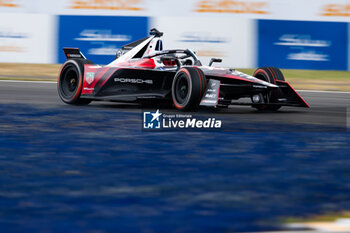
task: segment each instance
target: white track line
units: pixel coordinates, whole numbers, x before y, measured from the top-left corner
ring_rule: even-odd
[[[327,91],[311,90],[295,90],[298,92],[302,92],[317,93],[328,93],[343,94],[350,94],[350,92],[338,91]]]
[[[0,82],[18,83],[31,83],[46,84],[57,84],[57,82],[55,81],[31,81],[27,80],[29,81],[23,80],[0,80]]]
[[[19,83],[30,83],[47,84],[57,84],[57,82],[55,81],[35,81],[17,80],[1,80],[0,78],[0,82]],[[350,92],[336,91],[328,91],[310,90],[296,90],[297,92],[301,92],[318,93],[326,93],[343,94],[350,94]]]

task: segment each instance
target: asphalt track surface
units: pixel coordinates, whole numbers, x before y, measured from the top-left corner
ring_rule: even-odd
[[[210,110],[202,110],[194,115],[207,115],[216,114],[212,116],[233,116],[237,117],[241,120],[246,120],[249,122],[259,122],[263,121],[268,122],[294,123],[299,124],[309,124],[331,126],[335,126],[346,129],[347,123],[347,108],[350,107],[350,92],[333,92],[311,91],[299,91],[302,97],[310,104],[311,108],[309,109],[286,107],[277,112],[269,112],[259,113],[247,106],[235,106],[228,109]],[[71,109],[72,107],[64,104],[59,98],[57,94],[56,84],[52,82],[42,82],[0,81],[0,103],[5,104],[26,104],[34,106],[46,107],[64,109]],[[104,102],[95,102],[87,107],[83,107],[84,109],[113,108],[117,110],[119,109],[124,112],[139,112],[145,107],[132,104],[120,104]],[[175,109],[168,108],[165,112],[172,113],[177,113]],[[74,106],[75,109],[83,108]],[[153,109],[158,107],[156,105]]]
[[[347,127],[347,109],[350,103],[350,93],[316,92],[299,92],[311,106],[311,109],[283,108],[277,113],[268,112],[260,113],[249,107],[235,107],[217,110],[205,109],[190,114],[199,118],[214,117],[223,121],[223,129],[219,130],[149,131],[142,130],[142,110],[160,107],[144,107],[137,105],[97,102],[87,106],[71,106],[63,104],[58,97],[55,83],[0,81],[0,232],[252,232],[276,230],[283,230],[282,219],[289,217],[304,217],[337,211],[350,210],[350,156],[350,139]],[[161,108],[161,112],[176,113],[175,109]]]

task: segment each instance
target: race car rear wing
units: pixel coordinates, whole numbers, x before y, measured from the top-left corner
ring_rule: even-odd
[[[77,58],[87,59],[86,58],[80,50],[79,48],[63,48],[63,50],[65,54],[67,60]]]

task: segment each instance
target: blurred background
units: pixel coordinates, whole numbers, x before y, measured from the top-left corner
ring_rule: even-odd
[[[250,232],[290,229],[288,223],[299,229],[319,229],[315,221],[332,221],[345,232],[350,232],[350,158],[348,154],[350,147],[350,107],[349,36],[350,0],[58,0],[0,0],[0,232],[85,232],[89,233],[120,232]],[[116,51],[124,45],[147,36],[153,26],[165,33],[163,41],[165,49],[184,48],[194,49],[205,65],[213,57],[223,58],[223,63],[214,65],[241,68],[250,75],[257,66],[274,66],[282,68],[287,80],[311,106],[311,110],[284,108],[276,113],[261,113],[245,106],[218,110],[201,110],[193,114],[200,117],[214,116],[224,122],[224,131],[174,131],[146,132],[141,130],[143,107],[139,106],[95,102],[87,106],[67,106],[58,98],[56,82],[60,66],[65,60],[62,47],[79,47],[88,59],[97,64],[109,64],[115,57]],[[168,113],[179,113],[172,109],[160,109]]]
[[[346,0],[193,0],[66,0],[57,1],[37,0],[1,0],[0,5],[0,62],[33,63],[54,64],[66,61],[61,47],[79,47],[88,58],[97,64],[107,64],[114,58],[116,50],[123,45],[148,35],[149,29],[155,27],[165,32],[164,41],[165,49],[178,48],[190,48],[196,51],[205,64],[213,57],[220,57],[224,59],[222,66],[245,68],[271,65],[287,69],[338,70],[349,70],[349,32],[350,2]]]

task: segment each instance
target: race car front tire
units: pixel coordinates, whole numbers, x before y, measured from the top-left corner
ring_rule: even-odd
[[[264,81],[268,82],[275,85],[277,80],[281,81],[285,81],[284,75],[283,74],[280,69],[279,69],[275,67],[261,67],[263,68],[259,68],[255,71],[253,76]],[[280,95],[280,90],[276,89],[264,97],[264,102],[266,102],[270,103],[270,105],[266,104],[267,105],[261,104],[253,105],[253,107],[259,110],[277,111],[282,106],[274,105],[273,104],[274,101],[275,103]]]
[[[202,70],[198,68],[192,67],[184,67],[179,70],[176,74],[173,80],[172,87],[172,96],[173,102],[176,108],[180,110],[186,111],[191,110],[198,110],[201,99],[206,89],[207,81],[205,76]]]
[[[92,100],[84,99],[80,98],[81,93],[83,84],[84,66],[86,64],[94,64],[90,61],[85,59],[68,59],[62,66],[58,80],[57,85],[58,83],[58,93],[63,102],[74,105],[85,105],[89,104]]]

